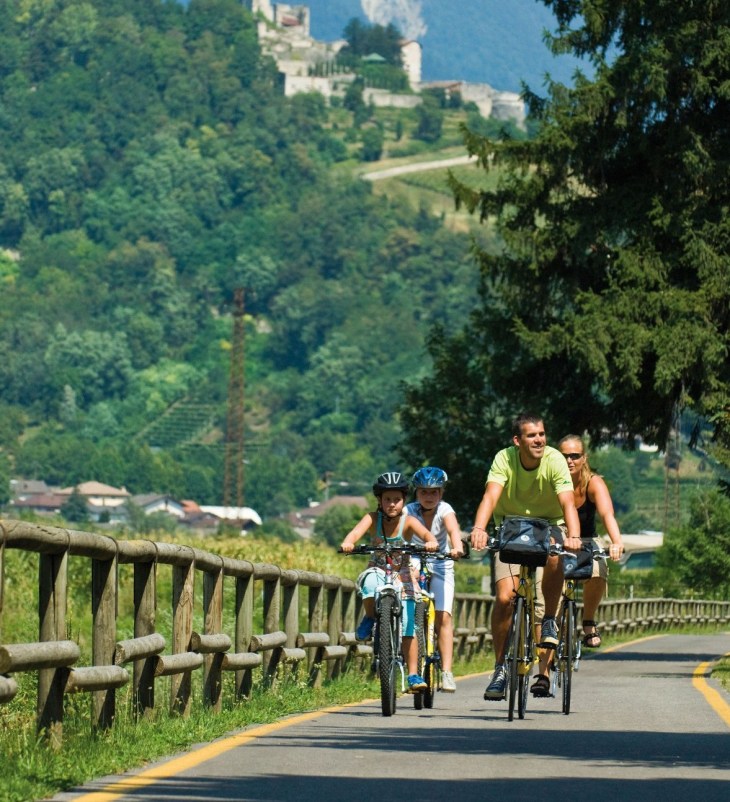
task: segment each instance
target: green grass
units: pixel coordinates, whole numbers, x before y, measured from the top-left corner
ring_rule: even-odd
[[[725,655],[715,666],[712,672],[712,677],[720,682],[725,691],[730,695],[730,655]]]
[[[184,751],[194,745],[210,741],[249,726],[269,723],[286,716],[333,705],[349,703],[376,696],[378,692],[376,683],[367,676],[353,672],[336,681],[325,683],[321,689],[309,688],[306,682],[293,679],[283,681],[272,691],[256,688],[251,699],[237,704],[228,704],[218,716],[195,704],[189,718],[174,717],[159,710],[152,718],[135,723],[129,712],[129,698],[119,695],[120,707],[113,729],[95,735],[89,732],[88,699],[72,704],[64,723],[63,749],[55,751],[36,738],[31,727],[10,727],[3,714],[10,706],[0,708],[3,735],[0,739],[0,765],[4,766],[0,800],[10,802],[41,799],[99,777],[141,767],[150,762]]]

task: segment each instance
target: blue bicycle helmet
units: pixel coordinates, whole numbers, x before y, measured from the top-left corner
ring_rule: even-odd
[[[377,478],[372,488],[374,496],[380,496],[384,491],[395,490],[400,491],[406,494],[409,488],[408,480],[399,472],[395,471],[390,471],[382,474]]]
[[[411,480],[414,488],[442,488],[448,480],[447,473],[438,467],[429,466],[418,469],[414,474]]]

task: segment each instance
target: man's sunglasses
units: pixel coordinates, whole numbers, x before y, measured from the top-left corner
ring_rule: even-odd
[[[580,459],[585,455],[581,453],[567,453],[562,455],[566,458],[566,460],[570,459],[574,461],[576,461]]]

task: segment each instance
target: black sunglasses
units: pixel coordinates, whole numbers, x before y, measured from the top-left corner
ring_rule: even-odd
[[[562,455],[566,458],[566,460],[570,459],[574,461],[576,461],[584,456],[584,454],[580,453],[567,453]]]

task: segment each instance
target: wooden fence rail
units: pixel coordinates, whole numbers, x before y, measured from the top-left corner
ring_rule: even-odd
[[[19,689],[13,673],[38,671],[37,726],[55,746],[62,742],[64,694],[88,691],[92,699],[92,727],[109,728],[115,717],[116,690],[131,682],[135,716],[143,716],[155,706],[155,679],[170,676],[170,711],[186,716],[190,712],[193,672],[201,670],[203,702],[215,713],[221,709],[223,672],[233,672],[235,699],[246,699],[251,692],[254,671],[260,671],[264,682],[272,685],[280,674],[306,666],[311,685],[349,669],[369,667],[372,647],[357,643],[353,630],[361,609],[353,581],[339,577],[228,558],[188,546],[144,540],[125,541],[85,532],[8,520],[0,522],[0,617],[5,589],[4,550],[17,549],[38,553],[39,642],[0,645],[0,703],[11,702]],[[730,602],[659,599],[606,600],[601,609],[601,624],[607,632],[645,632],[683,624],[724,625],[730,621]],[[80,646],[66,636],[68,556],[79,556],[91,559],[91,666],[77,666],[81,653]],[[491,645],[490,621],[493,598],[487,595],[458,593],[454,611],[456,659],[468,659],[487,652]],[[118,639],[119,564],[133,564],[133,638]],[[172,572],[171,643],[155,629],[158,606],[157,571],[159,565],[169,565]],[[202,632],[194,631],[195,581],[202,583]],[[233,578],[234,598],[224,605],[224,577]],[[224,621],[224,609],[233,609],[233,621]],[[299,610],[302,596],[306,595],[306,609]],[[262,622],[260,633],[254,631],[255,621]],[[306,621],[305,631],[300,631],[300,621]]]

